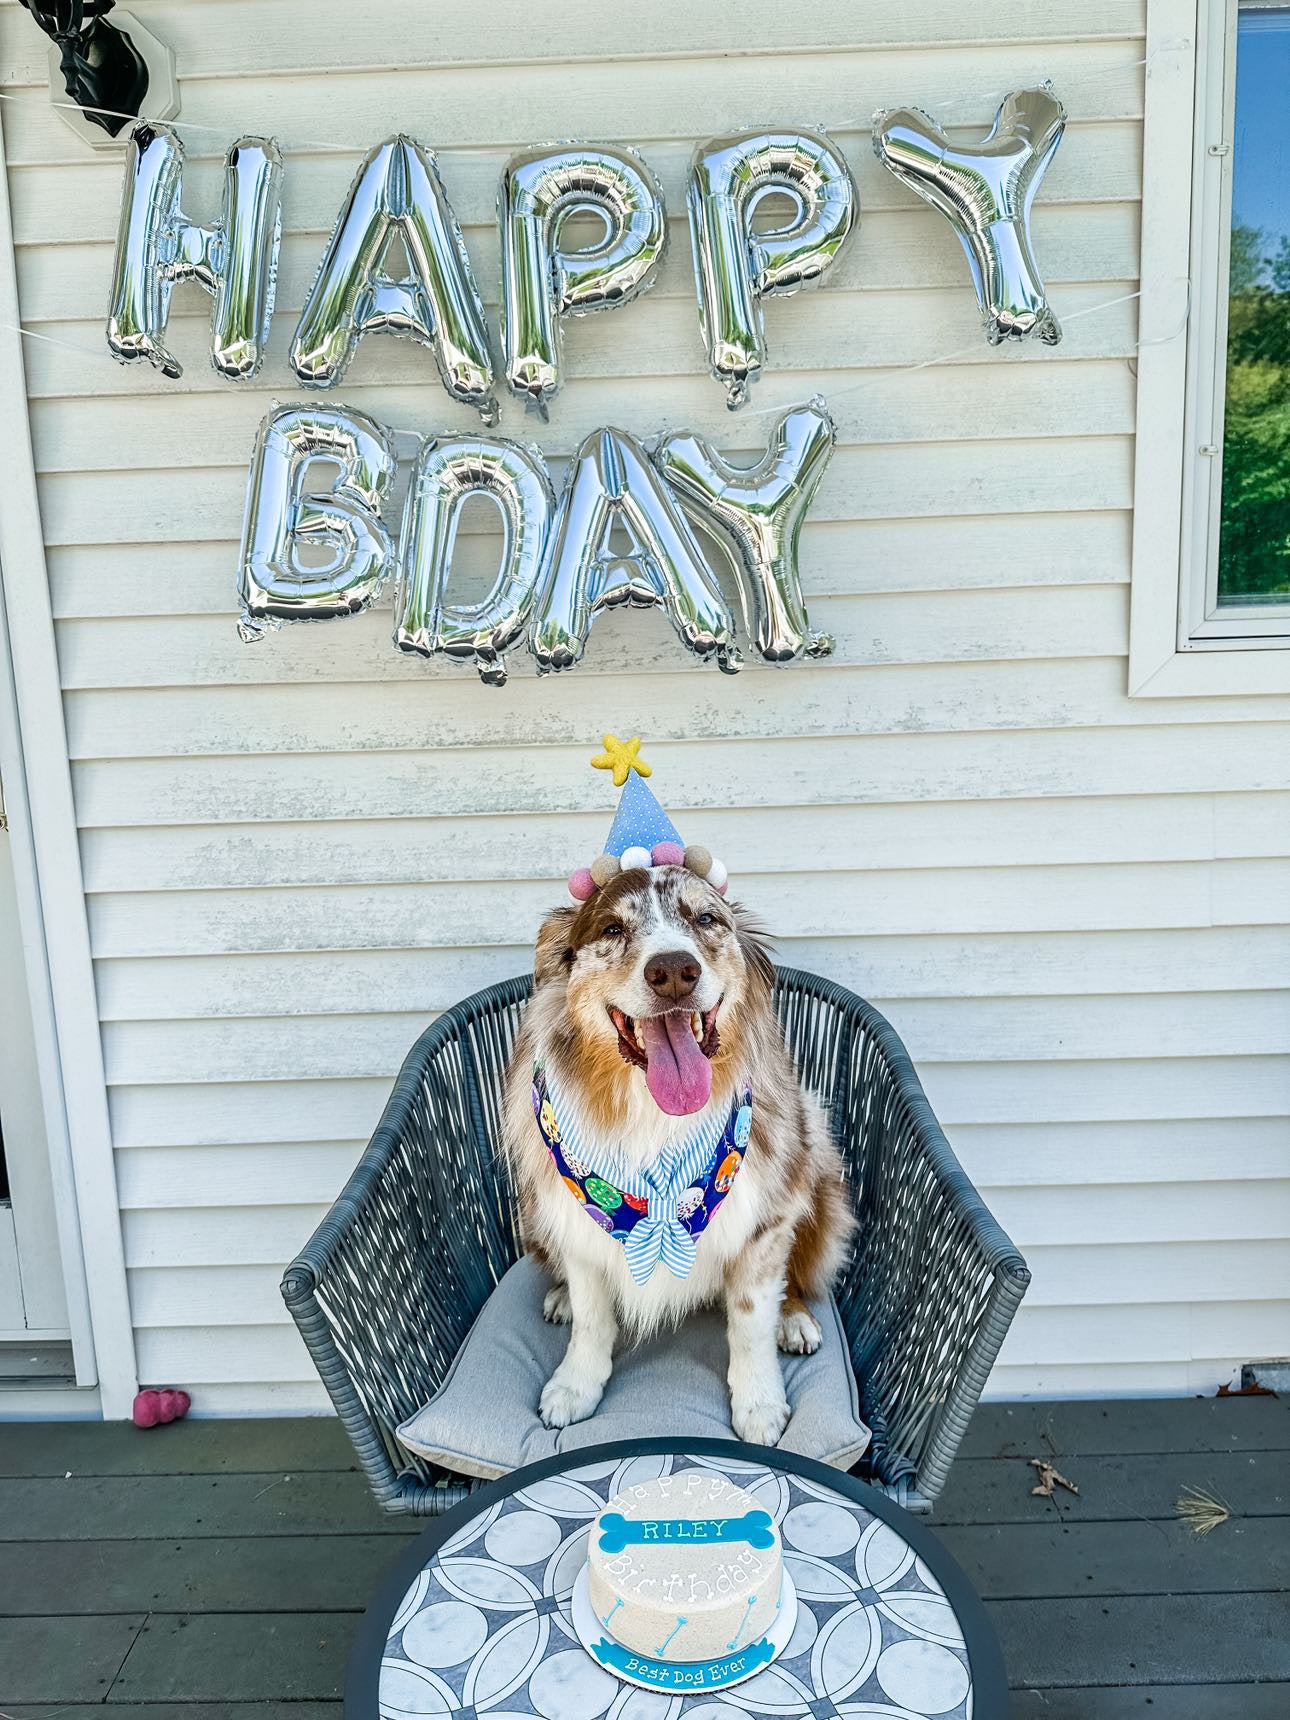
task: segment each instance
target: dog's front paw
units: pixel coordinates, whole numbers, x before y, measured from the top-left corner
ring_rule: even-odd
[[[737,1437],[746,1443],[775,1446],[782,1435],[790,1415],[790,1407],[786,1400],[781,1399],[732,1404],[732,1426]]]
[[[546,1322],[559,1325],[569,1324],[572,1319],[570,1298],[567,1283],[557,1283],[546,1293],[543,1306],[543,1315]]]
[[[558,1371],[548,1382],[541,1395],[539,1409],[541,1419],[548,1428],[556,1429],[584,1420],[594,1412],[603,1394],[603,1387],[589,1383],[563,1379]]]
[[[792,1310],[785,1306],[781,1311],[777,1331],[777,1343],[780,1350],[787,1353],[804,1354],[813,1354],[819,1347],[822,1337],[821,1327],[808,1311],[800,1306]]]

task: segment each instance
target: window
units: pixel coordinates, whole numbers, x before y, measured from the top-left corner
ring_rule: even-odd
[[[1290,644],[1290,151],[1285,140],[1286,90],[1290,83],[1290,7],[1256,0],[1213,0],[1198,70],[1196,212],[1192,259],[1193,321],[1188,448],[1191,501],[1179,619],[1181,649]]]
[[[1283,138],[1290,73],[1290,0],[1148,0],[1143,148],[1140,333],[1129,666],[1130,696],[1290,693],[1290,151]]]

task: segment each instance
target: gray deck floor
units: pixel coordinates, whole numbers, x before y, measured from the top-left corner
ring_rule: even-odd
[[[82,1720],[101,1706],[144,1720],[340,1720],[339,1691],[356,1617],[409,1525],[380,1517],[335,1423],[317,1421],[189,1422],[148,1431],[104,1424],[0,1424],[0,1717]],[[1290,1716],[1290,1403],[1256,1399],[987,1406],[978,1412],[934,1524],[991,1605],[1015,1691],[1014,1714],[1034,1720],[1119,1720],[1128,1715],[1178,1720],[1268,1720]],[[1232,1519],[1201,1540],[1174,1513],[1184,1486],[1208,1489],[1231,1507]],[[1033,1498],[1030,1457],[1052,1457],[1081,1493]]]

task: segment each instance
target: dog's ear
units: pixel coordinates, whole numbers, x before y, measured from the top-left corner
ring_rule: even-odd
[[[565,973],[572,960],[572,951],[569,935],[577,910],[570,905],[552,911],[543,922],[536,940],[534,972],[536,985],[541,986]]]
[[[735,924],[736,934],[749,976],[753,983],[764,988],[768,999],[773,991],[775,982],[775,971],[769,935],[764,926],[735,902],[731,907]]]

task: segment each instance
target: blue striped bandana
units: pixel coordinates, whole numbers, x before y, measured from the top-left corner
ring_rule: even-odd
[[[534,1069],[533,1106],[538,1128],[564,1182],[591,1219],[614,1240],[622,1242],[631,1277],[641,1286],[648,1282],[660,1260],[675,1277],[685,1279],[691,1271],[698,1238],[729,1191],[741,1165],[751,1131],[752,1093],[745,1085],[726,1115],[714,1114],[666,1146],[646,1167],[631,1163],[620,1148],[587,1145],[573,1115],[540,1065]]]

